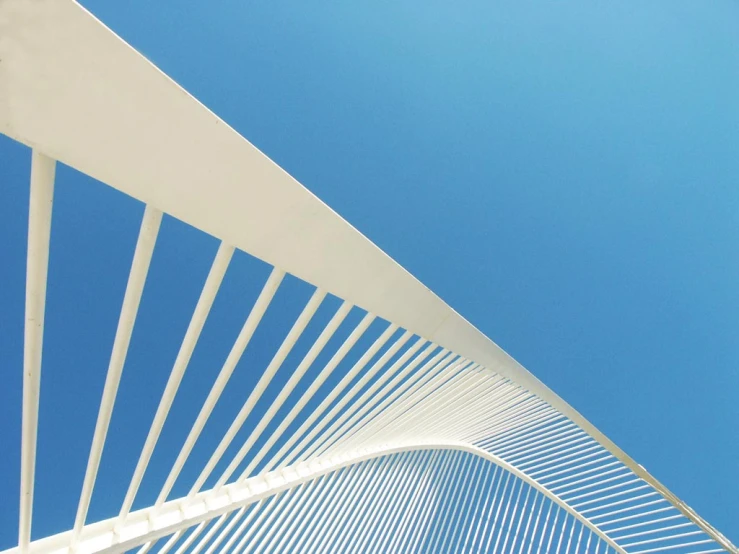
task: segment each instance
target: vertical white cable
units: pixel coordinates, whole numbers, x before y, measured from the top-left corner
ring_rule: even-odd
[[[335,542],[339,541],[343,529],[345,533],[351,528],[351,524],[355,517],[355,513],[361,505],[365,497],[370,494],[378,480],[378,468],[377,459],[373,459],[370,463],[365,462],[362,471],[364,475],[363,480],[356,486],[352,489],[352,494],[347,497],[345,504],[346,508],[341,509],[341,516],[337,522],[331,526],[331,529],[326,538],[321,544],[321,550],[330,551],[335,551],[336,547]]]
[[[469,474],[473,469],[478,459],[468,454],[466,456],[466,462],[457,478],[457,486],[452,498],[447,507],[447,513],[451,513],[451,517],[455,519],[459,517],[459,512],[458,508],[460,500],[466,491],[467,478]],[[447,525],[446,525],[442,536],[439,550],[443,552],[449,551],[445,548],[450,531],[454,528],[451,519],[445,518]]]
[[[562,542],[566,531],[568,521],[569,513],[565,512],[559,536],[555,553],[559,554]]]
[[[166,554],[176,543],[178,541],[185,530],[177,530],[170,538],[162,547],[157,554]]]
[[[189,455],[238,363],[285,275],[284,271],[274,268],[262,289],[244,324],[199,413],[185,441],[156,501],[155,506],[160,507],[166,499]]]
[[[442,526],[439,522],[443,519],[442,514],[445,513],[447,506],[447,500],[455,484],[458,473],[462,471],[462,465],[467,459],[466,454],[456,450],[453,454],[453,460],[452,465],[445,480],[446,482],[439,492],[435,499],[432,518],[432,528],[428,537],[424,538],[423,544],[427,545],[426,551],[434,552],[439,539],[440,533]],[[431,546],[430,550],[427,546]]]
[[[473,525],[470,525],[462,547],[462,552],[467,552],[470,539],[472,539],[472,547],[473,549],[480,529],[483,523],[485,510],[486,505],[490,497],[490,493],[492,489],[499,467],[493,463],[485,462],[485,474],[482,480],[482,485],[478,491],[476,506],[473,511],[476,522],[473,535]],[[492,476],[490,476],[491,468],[493,469]]]
[[[255,386],[251,390],[245,402],[198,477],[187,496],[191,499],[199,490],[239,431],[286,358],[315,314],[326,295],[322,289],[316,289],[293,325]],[[338,325],[344,318],[352,306],[345,302],[327,329],[331,331],[326,335],[330,336]],[[216,485],[215,490],[219,489],[235,469],[234,463],[240,463],[241,457],[246,455],[246,450],[242,449]],[[300,371],[293,374],[286,386],[294,386],[308,367],[303,366]]]
[[[439,457],[441,461],[434,469],[434,474],[432,477],[430,497],[423,507],[420,515],[417,520],[417,524],[411,529],[411,533],[408,541],[404,544],[402,552],[409,552],[413,553],[419,550],[419,541],[423,540],[430,516],[441,492],[445,487],[450,475],[449,466],[455,452],[448,450],[440,451]]]
[[[471,518],[473,521],[479,507],[479,504],[482,493],[480,482],[482,480],[484,485],[483,472],[487,478],[489,470],[491,464],[485,460],[480,459],[475,473],[468,483],[468,490],[472,493],[468,495],[466,506],[467,506],[466,514],[460,527],[460,531],[454,544],[455,551],[459,552],[460,548],[464,552],[474,525],[469,523]]]
[[[528,512],[527,522],[526,523],[520,545],[519,554],[523,554],[526,544],[526,540],[534,514],[536,510],[536,504],[540,497],[539,493],[536,491],[532,491],[534,494],[534,499],[533,497],[531,508]],[[543,495],[541,498],[543,504]]]
[[[192,530],[188,536],[183,543],[175,552],[175,554],[182,554],[184,551],[189,549],[192,544],[200,534],[207,525],[213,521],[210,519],[202,522],[193,528],[191,528]]]
[[[503,483],[503,487],[496,510],[492,525],[490,525],[490,532],[484,550],[485,552],[489,552],[491,542],[494,536],[500,536],[503,528],[502,523],[498,526],[499,518],[504,502],[506,502],[506,492],[509,483],[513,480],[515,485],[515,478],[509,472],[505,472],[505,480]]]
[[[517,495],[514,503],[513,508],[510,519],[501,550],[501,552],[507,552],[506,548],[511,531],[513,527],[519,503],[525,484],[522,480],[518,480],[518,484],[519,486]],[[504,521],[505,519],[505,513],[504,515]]]
[[[30,543],[34,491],[42,353],[52,209],[56,162],[35,149],[32,152],[28,230],[25,307],[21,456],[19,527],[19,554],[27,554]]]
[[[148,205],[145,209],[121,310],[110,360],[90,451],[70,544],[71,551],[75,551],[81,530],[84,525],[98,471],[120,381],[135,321],[156,241],[162,218],[162,212]]]
[[[251,472],[255,469],[293,421],[345,357],[363,335],[375,319],[373,314],[367,313],[309,386],[304,392],[277,428],[265,442],[238,479],[244,479],[251,475]]]
[[[218,548],[222,541],[226,539],[234,528],[250,507],[251,509],[245,521],[248,523],[241,523],[245,526],[251,521],[262,506],[265,500],[263,499],[254,505],[242,508],[237,512],[234,515],[226,526],[206,549],[205,554],[212,554]],[[209,533],[203,538],[201,543],[204,547],[207,543],[207,539],[213,534]]]
[[[348,385],[398,329],[397,325],[390,324],[365,352],[320,404],[302,424],[299,428],[271,459],[267,464],[264,471],[271,471],[276,465],[280,468],[288,464],[287,458],[293,457],[292,452],[296,451],[301,452],[305,443],[311,439],[315,431],[311,431],[308,436],[303,436],[331,404],[344,390]],[[292,451],[290,450],[302,436],[301,442]]]
[[[233,255],[234,247],[221,242],[210,270],[179,350],[143,447],[119,514],[119,519],[124,520],[131,508],[171,407],[200,335]]]
[[[239,510],[221,515],[212,526],[205,535],[192,550],[189,554],[198,554],[210,541],[213,536],[231,515],[231,517],[234,524],[241,518],[246,511],[246,507],[239,508]],[[202,530],[210,521],[207,522],[202,522],[206,525],[202,527],[198,526],[189,539],[191,544],[199,535]],[[187,542],[176,551],[176,554],[183,554],[186,550],[185,545]]]

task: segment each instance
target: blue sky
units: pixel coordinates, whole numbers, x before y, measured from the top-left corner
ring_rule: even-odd
[[[739,542],[739,401],[739,247],[739,155],[739,35],[736,31],[739,5],[733,2],[440,2],[145,2],[107,3],[89,0],[85,6],[375,242],[546,383],[734,542]],[[49,303],[60,315],[50,317],[50,350],[61,362],[44,377],[43,391],[100,389],[115,325],[103,317],[118,310],[141,210],[138,205],[62,167],[57,191]],[[27,149],[0,139],[0,231],[2,331],[0,347],[11,380],[0,394],[1,435],[15,436],[20,409],[20,373],[25,246],[23,240],[27,214]],[[178,275],[149,295],[157,301],[144,304],[153,323],[162,313],[186,322],[193,305],[177,301],[201,285],[217,243],[171,221],[159,239],[171,245],[172,254],[155,260],[152,271]],[[69,446],[61,460],[39,462],[39,495],[80,490],[74,468],[87,457]],[[65,449],[53,416],[71,403],[47,391],[42,399],[41,455]],[[72,402],[63,424],[92,428],[97,405]],[[241,306],[223,306],[223,325],[236,325],[264,278],[261,274]],[[139,346],[148,363],[170,363],[177,346],[178,327],[167,350]],[[3,447],[0,468],[16,471],[15,453]],[[15,530],[3,524],[0,548],[13,544]],[[242,258],[239,272],[268,270]],[[152,376],[152,403],[166,376]],[[16,482],[0,493],[16,495]],[[70,526],[49,524],[49,531]]]

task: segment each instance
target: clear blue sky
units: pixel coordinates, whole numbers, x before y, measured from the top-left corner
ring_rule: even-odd
[[[84,5],[429,286],[570,403],[735,543],[739,543],[739,240],[739,3],[728,1],[421,2],[406,0],[355,2],[132,1],[115,3],[87,0]],[[58,188],[53,241],[62,249],[51,259],[50,305],[59,312],[50,319],[50,356],[64,360],[44,376],[39,478],[38,535],[69,528],[87,454],[60,436],[64,426],[77,425],[90,436],[97,407],[69,399],[95,375],[89,392],[99,391],[116,322],[101,319],[117,312],[134,239],[141,207],[62,168]],[[28,150],[0,139],[0,283],[0,351],[9,387],[0,390],[0,437],[15,445],[18,433],[24,263],[25,234]],[[177,237],[190,241],[151,268],[180,274],[147,309],[187,321],[192,305],[178,303],[178,296],[193,295],[204,278],[216,243],[173,225],[161,239],[174,247]],[[0,549],[14,544],[17,507],[3,507]],[[170,365],[182,330],[177,327],[170,351],[150,355],[145,363]],[[18,471],[17,450],[1,448],[0,472]],[[17,496],[17,481],[3,481],[0,497]],[[158,393],[154,390],[140,421],[151,418]],[[52,503],[71,494],[72,506]],[[128,476],[136,457],[119,468]],[[189,254],[198,248],[209,249],[207,257]],[[101,514],[108,500],[95,499]],[[234,307],[234,323],[244,314]],[[153,380],[160,391],[165,376]]]

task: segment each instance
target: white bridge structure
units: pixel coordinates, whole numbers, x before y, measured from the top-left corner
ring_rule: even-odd
[[[32,149],[26,285],[18,544],[2,554],[184,553],[325,552],[658,553],[690,554],[737,551],[736,547],[567,404],[403,268],[81,6],[70,0],[0,0],[0,132]],[[145,205],[118,321],[76,513],[69,516],[67,531],[31,540],[40,395],[44,372],[44,319],[56,168],[58,161]],[[110,425],[120,383],[126,379],[126,358],[161,225],[173,217],[221,241],[172,365],[150,369],[169,376],[146,434],[135,438],[141,452],[119,501],[120,509],[101,521],[89,521],[88,512],[99,472],[107,438],[124,430]],[[187,435],[162,477],[154,504],[134,510],[134,504],[214,301],[235,255],[252,257],[269,266],[250,305],[226,356],[211,361],[218,370],[203,405],[192,406]],[[183,471],[224,391],[231,391],[235,371],[255,374],[256,386],[236,391],[244,403],[191,481],[183,484]],[[313,290],[291,320],[275,327],[270,308],[288,279],[306,282]],[[238,365],[265,326],[284,329],[268,363],[260,367]],[[315,315],[329,306],[331,314],[318,323]]]

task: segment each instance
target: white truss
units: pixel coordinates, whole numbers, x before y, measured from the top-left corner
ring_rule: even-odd
[[[156,544],[162,554],[176,547],[176,553],[332,551],[531,552],[738,552],[735,547],[548,388],[301,185],[72,0],[4,0],[0,2],[0,132],[32,148],[25,332],[19,542],[8,554],[147,552]],[[146,204],[120,315],[76,516],[70,531],[31,542],[31,529],[47,273],[56,159]],[[118,514],[97,523],[86,520],[137,314],[164,215],[181,220],[221,241],[143,446]],[[270,264],[271,270],[154,503],[144,510],[131,510],[193,351],[236,249]],[[170,499],[171,490],[287,273],[316,287],[252,391],[244,391],[245,403],[184,497]],[[342,302],[277,394],[267,389],[329,294]],[[269,403],[211,489],[202,490],[261,399]],[[336,331],[357,311],[363,316],[337,348],[328,347]],[[307,373],[324,350],[333,353],[311,381]]]

